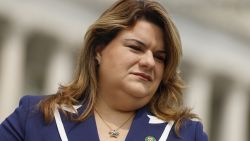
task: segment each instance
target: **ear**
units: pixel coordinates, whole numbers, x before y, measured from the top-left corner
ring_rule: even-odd
[[[96,54],[94,55],[96,55],[95,58],[97,61],[99,65],[101,62],[101,53],[103,49],[104,46],[102,45],[98,45],[95,50]]]
[[[97,61],[99,65],[101,62],[101,56],[100,52],[97,52],[95,58]]]

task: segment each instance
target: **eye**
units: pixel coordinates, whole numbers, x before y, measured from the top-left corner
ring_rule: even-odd
[[[157,62],[164,63],[165,63],[165,59],[166,59],[165,55],[157,54],[155,54],[154,57],[155,58]]]
[[[142,50],[144,49],[139,46],[135,45],[126,45],[134,51],[141,51],[139,52],[144,51]]]

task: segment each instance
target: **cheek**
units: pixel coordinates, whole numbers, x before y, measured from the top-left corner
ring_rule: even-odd
[[[114,56],[108,60],[111,61],[113,65],[113,67],[120,69],[129,69],[135,65],[138,61],[138,56],[136,56],[136,55],[132,53],[127,50],[123,50],[123,52],[121,49],[121,52],[117,53],[115,58]]]
[[[131,58],[127,57],[126,55],[117,53],[118,54],[111,54],[107,55],[103,58],[101,66],[102,74],[102,75],[106,75],[113,78],[116,77],[122,77],[126,74],[129,69],[131,65]]]
[[[159,66],[156,66],[156,76],[158,80],[162,80],[164,71],[164,66],[160,64]]]

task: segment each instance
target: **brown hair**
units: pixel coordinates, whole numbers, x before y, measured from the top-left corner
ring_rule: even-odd
[[[196,117],[196,115],[192,114],[189,109],[183,106],[182,92],[183,84],[178,72],[178,67],[182,52],[180,38],[177,30],[167,11],[156,1],[146,0],[119,0],[103,13],[95,23],[90,26],[85,35],[84,41],[85,41],[84,45],[82,48],[76,70],[75,77],[69,85],[60,87],[56,95],[51,96],[40,102],[40,108],[44,114],[45,121],[49,122],[53,120],[53,112],[56,104],[65,104],[71,107],[75,104],[82,104],[86,107],[83,113],[73,120],[80,121],[86,119],[92,112],[96,100],[97,88],[97,63],[95,59],[96,53],[96,47],[99,45],[106,45],[121,31],[133,26],[135,22],[142,19],[157,25],[162,29],[164,36],[165,49],[167,54],[166,57],[164,75],[162,81],[159,86],[156,93],[148,104],[150,111],[159,118],[165,120],[175,120],[175,129],[178,134],[181,125],[184,120]]]

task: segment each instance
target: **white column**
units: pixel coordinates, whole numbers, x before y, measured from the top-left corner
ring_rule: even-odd
[[[249,97],[247,91],[246,87],[245,89],[241,84],[236,84],[236,85],[232,87],[230,93],[225,97],[226,99],[225,104],[222,111],[223,111],[220,129],[219,128],[220,133],[217,135],[221,135],[219,137],[219,141],[247,141],[247,136],[249,133],[249,131],[247,131],[248,127],[248,109],[250,105],[249,104]]]
[[[56,92],[58,88],[59,84],[66,84],[71,80],[73,72],[72,67],[72,60],[70,52],[70,48],[65,47],[65,45],[61,45],[64,43],[60,43],[58,46],[58,47],[52,54],[52,56],[49,62],[48,69],[47,67],[47,72],[45,88],[45,93],[47,94],[51,94]],[[74,59],[73,61],[75,61]]]
[[[5,39],[2,50],[1,58],[0,60],[2,65],[1,67],[2,71],[1,76],[2,80],[1,78],[0,99],[0,121],[4,120],[15,108],[18,104],[18,101],[23,91],[23,79],[24,69],[25,51],[24,40],[24,36],[23,32],[16,28],[16,30],[10,31],[12,32],[7,35],[6,41]]]
[[[209,76],[207,73],[207,72],[200,70],[196,70],[191,74],[190,79],[187,83],[187,89],[184,99],[187,105],[193,108],[193,112],[199,115],[199,116],[202,120],[203,125],[204,123],[204,128],[207,134],[208,133],[210,126],[210,118],[209,120],[210,115],[211,93],[211,81]]]

